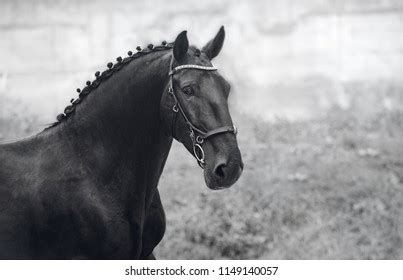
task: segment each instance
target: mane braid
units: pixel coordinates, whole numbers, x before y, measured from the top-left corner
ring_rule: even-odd
[[[149,44],[146,48],[143,49],[139,46],[136,48],[137,52],[133,54],[132,51],[127,52],[128,56],[122,60],[122,57],[117,57],[116,60],[117,61],[114,65],[111,61],[107,65],[108,69],[100,73],[98,70],[95,74],[96,79],[93,81],[87,81],[85,86],[82,90],[78,89],[79,97],[75,99],[71,99],[70,104],[65,108],[63,113],[59,114],[57,117],[57,121],[49,125],[45,130],[56,126],[73,114],[77,105],[83,101],[86,96],[100,85],[104,81],[120,70],[126,65],[137,58],[141,57],[144,55],[158,51],[172,49],[174,44],[164,41],[158,46],[154,46],[153,44]]]

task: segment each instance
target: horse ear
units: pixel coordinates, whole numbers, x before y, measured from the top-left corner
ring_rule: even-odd
[[[187,37],[187,31],[182,31],[177,37],[175,40],[173,50],[173,54],[175,58],[177,61],[181,61],[185,56],[187,53],[189,45]]]
[[[205,54],[206,52],[207,57],[211,60],[217,56],[221,50],[225,37],[225,31],[223,26],[221,26],[216,36],[203,47],[202,50]]]

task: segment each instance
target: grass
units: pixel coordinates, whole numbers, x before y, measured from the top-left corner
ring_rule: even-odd
[[[167,215],[167,233],[157,251],[157,257],[167,259],[401,259],[403,255],[403,144],[403,111],[388,112],[384,111],[365,119],[359,119],[351,112],[335,110],[322,120],[297,123],[282,121],[272,124],[241,116],[237,118],[244,121],[240,124],[239,144],[243,153],[245,169],[241,180],[229,190],[214,192],[207,190],[193,160],[185,155],[182,147],[174,145],[168,165],[161,181],[160,188]]]
[[[174,144],[159,186],[167,218],[167,233],[156,251],[157,258],[167,259],[399,259],[403,258],[403,117],[401,89],[385,87],[381,93],[371,88],[349,85],[345,87],[355,97],[349,110],[335,108],[329,111],[328,115],[316,120],[292,123],[282,120],[271,123],[239,114],[233,115],[240,130],[238,138],[245,165],[245,170],[240,180],[230,189],[219,191],[211,191],[206,188],[201,171],[192,157],[178,144]],[[4,102],[9,105],[0,117],[0,138],[21,136],[33,132],[34,114],[28,114],[16,103]],[[378,96],[390,98],[395,107],[387,109],[380,107],[370,113],[363,102],[369,98],[373,104],[379,103]]]

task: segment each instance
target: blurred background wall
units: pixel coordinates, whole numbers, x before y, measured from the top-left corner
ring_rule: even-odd
[[[200,47],[213,37],[221,25],[225,26],[227,35],[223,50],[214,63],[232,84],[231,106],[234,119],[240,128],[239,141],[245,163],[245,171],[240,181],[232,189],[217,193],[206,190],[202,176],[191,156],[178,144],[174,144],[160,186],[168,220],[167,233],[156,255],[165,258],[401,258],[403,254],[402,204],[403,168],[402,132],[403,124],[403,2],[399,0],[258,0],[251,1],[211,0],[168,1],[40,0],[0,0],[0,140],[6,140],[40,131],[56,117],[76,94],[75,89],[83,86],[95,71],[105,69],[107,61],[113,61],[138,45],[158,44],[163,40],[172,41],[180,31],[186,29],[191,43]]]
[[[103,1],[0,0],[0,95],[19,99],[29,111],[36,112],[37,124],[50,123],[75,93],[74,89],[78,87],[98,69],[103,69],[108,61],[140,45],[174,39],[178,32],[187,28],[191,43],[201,46],[214,35],[220,25],[225,25],[227,33],[225,48],[216,63],[233,83],[234,97],[232,101],[240,110],[259,115],[266,119],[272,119],[276,116],[295,120],[315,117],[335,105],[345,108],[350,106],[351,93],[343,86],[350,81],[363,81],[376,84],[391,80],[401,81],[403,69],[403,2],[396,0],[319,0],[195,1]],[[377,102],[368,105],[393,106],[385,100],[381,105]],[[1,107],[3,115],[6,108]]]

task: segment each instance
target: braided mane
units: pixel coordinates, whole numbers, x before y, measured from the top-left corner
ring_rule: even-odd
[[[95,74],[95,81],[86,81],[86,86],[82,89],[77,89],[78,94],[79,92],[79,97],[75,99],[71,99],[70,102],[71,104],[67,106],[61,114],[57,115],[57,121],[53,123],[48,127],[45,130],[56,126],[68,118],[75,110],[76,106],[84,100],[87,95],[88,95],[95,89],[104,81],[120,70],[126,65],[137,58],[150,53],[171,49],[172,49],[174,44],[164,41],[158,46],[154,46],[153,44],[149,44],[146,48],[143,49],[139,46],[136,47],[137,52],[128,51],[128,57],[124,58],[120,57],[120,56],[116,58],[116,63],[109,62],[107,65],[108,69],[100,73],[98,70]]]

